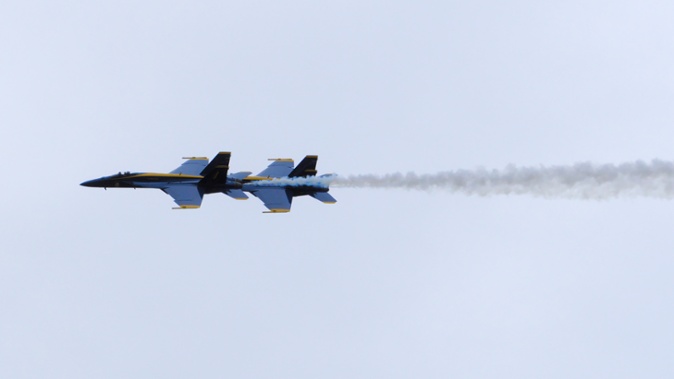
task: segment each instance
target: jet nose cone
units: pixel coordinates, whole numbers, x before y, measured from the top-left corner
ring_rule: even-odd
[[[97,187],[97,184],[98,180],[91,180],[83,182],[79,185],[83,186],[88,187]]]

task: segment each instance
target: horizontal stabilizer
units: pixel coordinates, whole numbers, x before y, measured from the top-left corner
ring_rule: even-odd
[[[337,200],[328,193],[326,192],[315,192],[310,194],[312,197],[324,203],[329,204],[333,204],[337,202]]]
[[[244,200],[248,199],[248,197],[242,190],[238,189],[230,189],[223,193],[237,200]]]

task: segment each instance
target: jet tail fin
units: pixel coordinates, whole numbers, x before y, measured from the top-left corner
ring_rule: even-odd
[[[229,164],[231,153],[229,152],[219,152],[211,161],[201,172],[201,175],[204,177],[201,181],[210,184],[216,184],[225,183],[227,179],[227,173],[229,168]]]
[[[317,173],[316,166],[318,157],[315,155],[307,155],[293,170],[287,177],[300,177],[315,176]]]

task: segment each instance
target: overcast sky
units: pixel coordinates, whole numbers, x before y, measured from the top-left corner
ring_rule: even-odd
[[[310,198],[296,198],[290,214],[268,215],[259,200],[235,201],[223,195],[207,195],[200,210],[176,211],[171,198],[156,190],[104,190],[80,187],[82,181],[122,171],[168,172],[182,163],[181,156],[213,156],[219,151],[232,151],[231,170],[260,172],[272,157],[300,158],[317,153],[319,174],[433,173],[445,170],[571,164],[578,162],[615,163],[655,159],[674,160],[674,3],[667,1],[336,1],[182,1],[10,1],[0,3],[0,144],[4,160],[0,271],[0,378],[659,378],[674,376],[674,202],[660,199],[633,198],[596,201],[507,196],[471,196],[442,191],[333,188],[336,205],[325,205]]]

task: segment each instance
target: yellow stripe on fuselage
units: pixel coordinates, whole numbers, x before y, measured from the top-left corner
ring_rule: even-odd
[[[254,181],[272,180],[277,178],[268,177],[256,176],[252,175],[244,178],[243,180]]]
[[[204,176],[196,175],[189,175],[177,174],[151,173],[139,173],[141,174],[132,175],[126,178],[154,177],[163,178],[173,178],[194,179],[202,179],[203,177]]]

